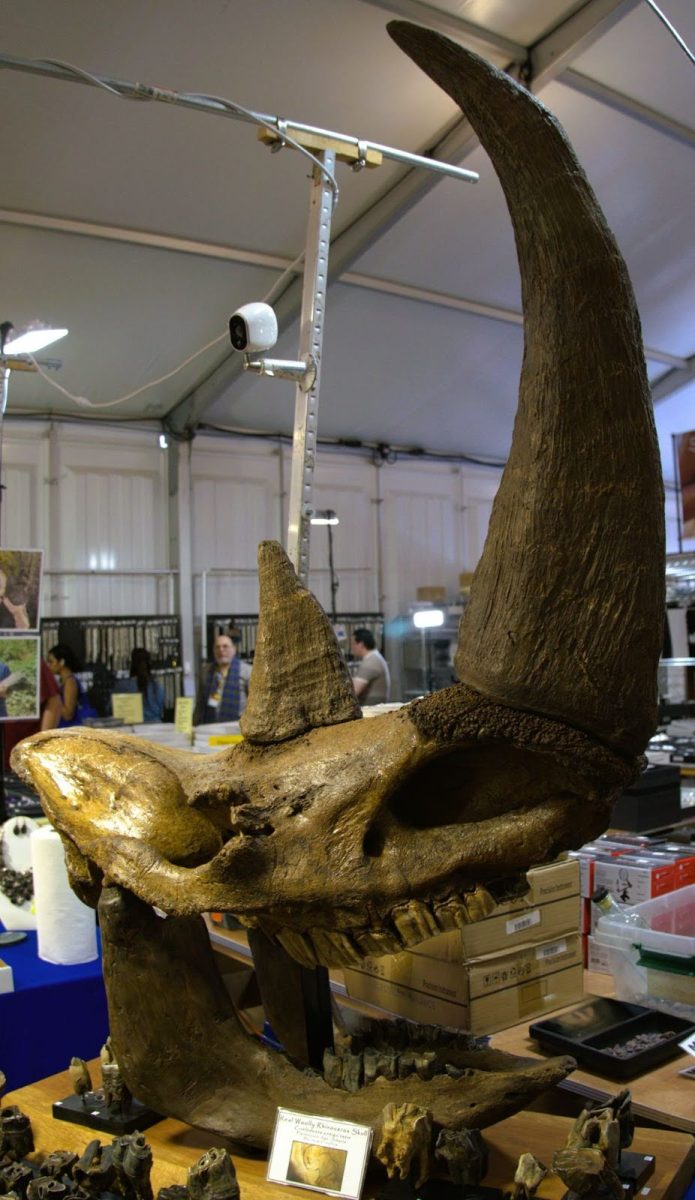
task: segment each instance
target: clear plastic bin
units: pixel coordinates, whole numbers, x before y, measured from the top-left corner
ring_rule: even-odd
[[[648,923],[644,928],[624,923],[612,915],[602,916],[598,921],[595,935],[598,942],[608,950],[616,995],[619,999],[658,1009],[695,1022],[695,884],[631,907],[627,911],[637,914]]]

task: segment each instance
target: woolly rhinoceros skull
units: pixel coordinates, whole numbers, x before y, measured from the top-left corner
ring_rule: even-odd
[[[459,102],[498,171],[514,222],[522,277],[526,343],[514,440],[461,627],[455,686],[394,712],[363,721],[327,618],[296,578],[280,546],[264,542],[258,556],[262,613],[242,745],[209,758],[168,751],[132,738],[84,730],[34,737],[15,750],[14,765],[38,785],[49,817],[63,836],[73,886],[94,904],[100,892],[112,1034],[121,1067],[132,1091],[161,1110],[256,1145],[267,1145],[278,1104],[377,1124],[385,1104],[413,1104],[432,1112],[435,1129],[483,1126],[515,1110],[570,1068],[566,1059],[531,1066],[433,1030],[401,1029],[401,1075],[389,1053],[367,1053],[347,1092],[295,1069],[286,1058],[245,1037],[216,978],[200,913],[222,909],[283,946],[303,964],[342,964],[393,951],[485,915],[492,897],[529,866],[595,836],[605,826],[613,798],[639,771],[640,755],[655,724],[656,674],[663,619],[663,499],[637,314],[624,264],[580,167],[556,122],[537,100],[494,67],[436,34],[397,21],[390,28],[393,38]]]

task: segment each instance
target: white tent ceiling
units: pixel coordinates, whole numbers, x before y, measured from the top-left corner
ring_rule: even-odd
[[[638,298],[667,476],[672,475],[670,432],[695,427],[695,246],[691,232],[695,195],[695,71],[646,0],[209,0],[119,0],[25,0],[4,8],[3,55],[24,59],[59,59],[96,74],[182,91],[221,95],[254,109],[417,152],[432,151],[481,173],[474,186],[389,162],[373,172],[337,167],[341,194],[335,217],[320,400],[319,437],[363,440],[503,460],[509,447],[522,349],[518,274],[509,217],[491,165],[452,103],[391,43],[384,26],[394,14],[430,24],[504,65],[526,62],[538,93],[564,124],[626,257]],[[51,375],[66,389],[100,404],[117,398],[166,373],[225,330],[228,316],[238,305],[263,297],[304,247],[308,192],[306,160],[290,149],[271,155],[250,124],[170,105],[121,99],[99,89],[7,68],[0,73],[4,119],[1,131],[0,224],[4,301],[0,318],[20,325],[35,319],[70,327],[70,336],[55,348],[63,367]],[[224,339],[171,378],[130,400],[108,408],[81,408],[34,375],[13,373],[8,413],[200,422],[235,429],[290,433],[293,419],[293,385],[245,376]],[[297,281],[277,305],[283,330],[277,354],[297,357]],[[660,7],[690,45],[695,45],[695,6],[691,0],[661,0]]]

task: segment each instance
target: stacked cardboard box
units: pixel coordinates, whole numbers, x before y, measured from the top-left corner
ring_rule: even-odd
[[[408,952],[368,960],[344,972],[348,994],[402,1016],[427,1023],[448,1025],[480,1033],[489,1033],[546,1013],[582,997],[582,947],[579,924],[579,862],[566,859],[531,869],[527,875],[529,890],[523,897],[502,903],[484,920],[425,941]]]
[[[570,854],[580,865],[583,949],[585,966],[592,971],[610,973],[610,963],[605,947],[598,945],[593,935],[600,912],[591,901],[592,894],[598,887],[605,887],[619,903],[629,906],[649,900],[674,891],[695,881],[695,856],[690,848],[664,839],[643,835],[616,833],[606,835]]]

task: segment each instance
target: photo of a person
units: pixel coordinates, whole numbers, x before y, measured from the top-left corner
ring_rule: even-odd
[[[39,639],[35,637],[8,636],[0,639],[0,721],[38,718],[39,710]]]
[[[40,595],[43,551],[38,550],[0,550],[0,630],[16,630],[30,632],[38,632],[39,625]]]
[[[331,1147],[317,1145],[294,1140],[292,1144],[286,1178],[288,1182],[294,1182],[309,1187],[339,1192],[342,1187],[347,1155],[347,1151]]]

